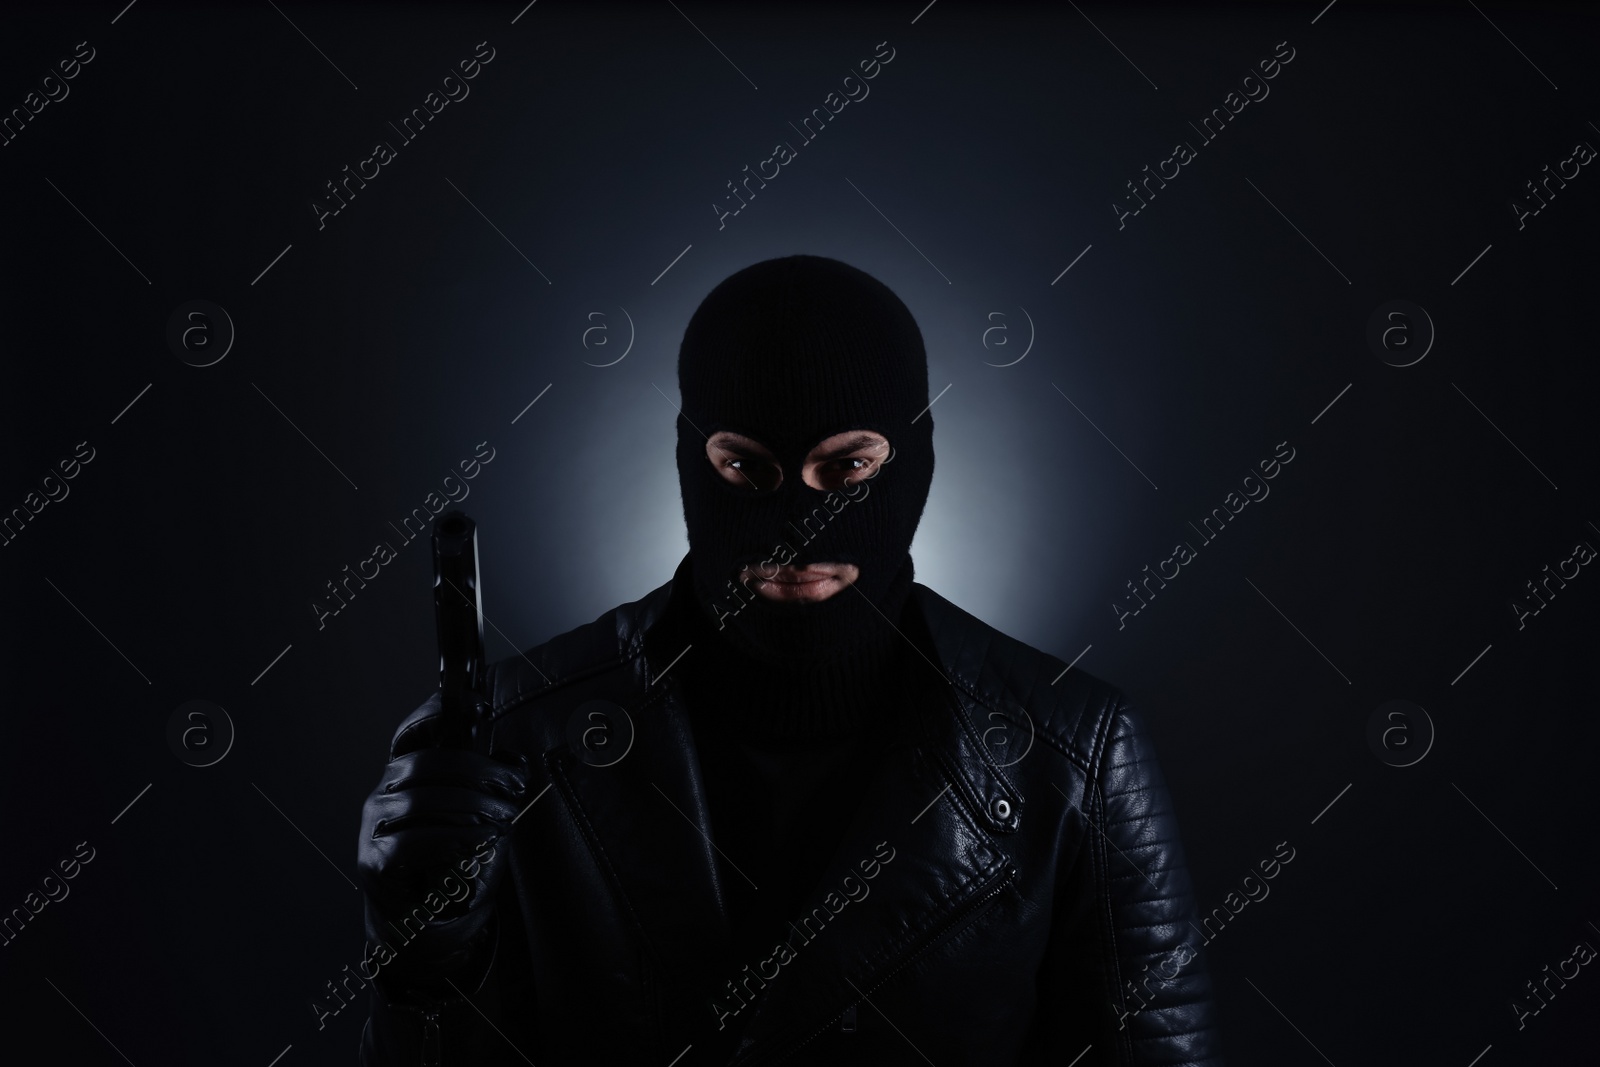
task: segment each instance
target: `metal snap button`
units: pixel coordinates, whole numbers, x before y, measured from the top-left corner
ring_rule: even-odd
[[[1010,818],[1012,809],[1008,801],[1005,798],[1001,797],[995,799],[992,805],[992,811],[996,819],[1004,822]]]

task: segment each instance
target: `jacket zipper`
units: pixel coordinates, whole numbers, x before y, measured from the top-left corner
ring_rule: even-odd
[[[877,982],[860,993],[863,1001],[896,975],[935,947],[959,926],[975,920],[979,912],[987,908],[1017,875],[1016,869],[1008,865],[1006,873],[996,876],[997,881],[983,894],[970,900],[951,913],[919,948],[890,970],[879,976]],[[806,1045],[831,1029],[844,1017],[846,1010],[842,1010],[809,1036],[763,1059],[750,1061],[740,1067],[755,1067],[762,1063],[772,1063],[795,1054]]]

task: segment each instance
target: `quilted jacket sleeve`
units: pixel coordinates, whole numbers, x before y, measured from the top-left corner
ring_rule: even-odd
[[[1211,982],[1202,953],[1204,938],[1196,922],[1196,907],[1168,791],[1143,721],[1119,696],[1113,696],[1099,759],[1086,788],[1081,810],[1084,840],[1070,871],[1063,872],[1042,1008],[1060,1022],[1056,1045],[1068,1057],[1088,1052],[1078,1067],[1222,1067]]]

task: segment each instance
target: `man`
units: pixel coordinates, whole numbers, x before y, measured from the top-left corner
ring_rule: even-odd
[[[914,581],[909,551],[934,471],[925,346],[908,308],[876,279],[831,258],[794,256],[762,262],[726,278],[695,311],[681,345],[677,462],[690,550],[667,585],[492,668],[493,753],[433,747],[437,695],[401,723],[384,777],[365,806],[360,843],[374,997],[361,1052],[366,1064],[885,1064],[1220,1064],[1191,891],[1165,786],[1141,723],[1114,688],[1000,633]]]

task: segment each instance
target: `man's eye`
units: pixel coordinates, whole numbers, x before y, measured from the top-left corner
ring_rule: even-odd
[[[777,486],[780,477],[778,472],[772,464],[761,461],[740,457],[726,460],[723,465],[725,469],[733,473],[725,475],[730,481],[756,489],[768,489]]]
[[[870,470],[877,465],[872,458],[856,457],[843,457],[825,463],[819,472],[827,488],[836,488],[840,486],[852,484],[870,475]]]

